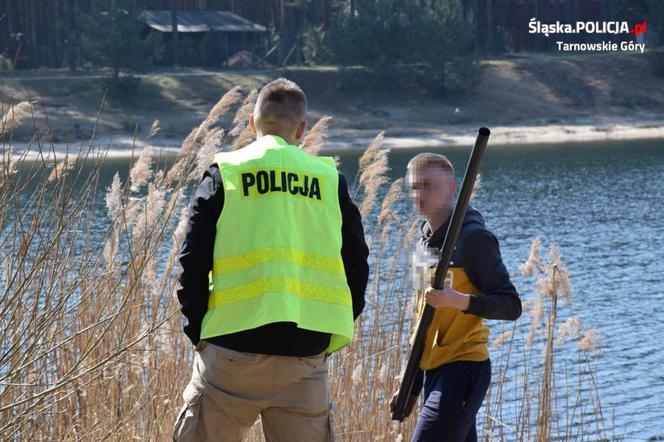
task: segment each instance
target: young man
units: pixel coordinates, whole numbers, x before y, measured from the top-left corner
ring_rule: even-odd
[[[297,147],[305,130],[306,96],[296,84],[282,78],[266,85],[260,92],[249,122],[258,139],[239,151],[219,153],[204,176],[191,204],[186,238],[180,256],[182,268],[178,296],[185,319],[184,331],[196,347],[192,379],[183,393],[185,403],[174,426],[173,437],[179,441],[241,441],[260,414],[266,441],[332,441],[327,384],[327,355],[349,343],[353,334],[353,323],[364,307],[364,294],[368,277],[368,253],[359,212],[352,202],[343,176],[339,175],[333,158],[311,156]]]
[[[469,207],[453,254],[444,289],[435,291],[430,285],[435,268],[427,268],[425,290],[418,290],[418,318],[421,313],[425,302],[436,309],[433,320],[426,336],[424,350],[420,364],[420,371],[406,409],[406,416],[411,414],[424,383],[424,397],[412,441],[476,441],[475,416],[482,403],[491,380],[491,367],[487,346],[489,331],[483,324],[483,318],[492,319],[515,320],[521,315],[521,302],[501,258],[497,239],[485,228],[483,218],[477,210]],[[423,255],[430,255],[426,268],[437,262],[452,213],[456,187],[453,166],[444,155],[424,153],[416,156],[408,164],[408,183],[413,201],[418,210],[426,219],[421,224],[421,235],[416,255],[421,263]],[[390,405],[394,408],[395,396]]]

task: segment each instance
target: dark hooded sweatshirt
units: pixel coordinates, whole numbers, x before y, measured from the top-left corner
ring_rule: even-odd
[[[480,290],[480,295],[470,297],[469,309],[463,313],[479,316],[486,319],[515,320],[521,315],[521,302],[518,294],[510,279],[508,271],[502,261],[498,241],[494,235],[486,229],[482,215],[475,209],[469,206],[451,260],[451,266],[463,268],[472,284]],[[449,223],[449,219],[433,233],[428,221],[423,221],[420,226],[421,234],[420,243],[424,246],[441,250]],[[421,371],[415,381],[413,394],[419,394],[422,384]]]

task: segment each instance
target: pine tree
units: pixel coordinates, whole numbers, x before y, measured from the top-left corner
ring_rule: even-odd
[[[422,7],[422,13],[418,14],[415,27],[420,29],[421,40],[418,45],[420,57],[427,60],[432,78],[436,84],[439,91],[458,90],[467,90],[473,88],[479,81],[481,73],[481,68],[477,61],[474,35],[475,31],[473,24],[464,17],[462,0],[448,0],[444,2],[430,1]]]
[[[79,14],[79,23],[81,27],[81,43],[86,59],[101,66],[111,67],[113,71],[113,78],[117,80],[121,72],[130,74],[134,72],[144,70],[160,57],[163,50],[163,46],[160,35],[150,33],[145,37],[140,36],[147,26],[139,18],[136,2],[129,0],[91,0],[88,10]]]

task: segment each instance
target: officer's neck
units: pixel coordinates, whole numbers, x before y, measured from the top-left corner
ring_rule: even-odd
[[[257,140],[265,136],[270,135],[279,137],[286,141],[289,145],[293,145],[295,146],[299,145],[299,140],[296,139],[294,135],[289,134],[285,134],[279,131],[268,131],[264,132],[257,131]]]

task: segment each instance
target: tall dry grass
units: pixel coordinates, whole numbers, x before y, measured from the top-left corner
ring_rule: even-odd
[[[243,121],[256,96],[234,87],[210,111],[210,115],[185,139],[174,163],[166,168],[151,145],[136,155],[124,182],[116,173],[109,188],[100,190],[100,178],[108,151],[93,144],[75,154],[60,154],[36,138],[31,145],[17,151],[11,140],[12,129],[32,110],[27,102],[2,111],[0,182],[0,436],[1,440],[168,440],[175,415],[182,402],[180,395],[190,375],[193,349],[181,330],[181,322],[176,298],[177,252],[184,236],[188,204],[192,189],[216,150],[236,148],[252,139]],[[484,440],[591,440],[608,437],[589,354],[593,333],[581,328],[579,317],[573,314],[570,283],[557,251],[552,251],[548,260],[540,258],[540,242],[536,240],[523,270],[532,279],[537,290],[525,290],[526,317],[532,320],[529,331],[510,323],[491,343],[495,378],[479,416],[480,437]],[[356,336],[350,346],[335,354],[330,361],[330,389],[338,441],[407,441],[414,427],[415,417],[398,426],[391,421],[386,403],[398,386],[412,330],[413,299],[408,278],[410,249],[417,232],[415,220],[398,209],[403,202],[403,180],[389,181],[389,152],[380,133],[361,157],[351,191],[362,211],[370,249],[372,277],[366,294],[366,312],[358,319]],[[563,372],[556,362],[557,348],[578,341],[580,364]],[[307,151],[318,152],[324,140],[329,117],[317,123],[304,144]],[[218,126],[221,118],[229,112],[237,112],[230,129]],[[248,439],[262,440],[258,422]],[[571,398],[569,387],[588,384]],[[159,123],[154,122],[148,138],[158,131]],[[561,408],[560,398],[573,401]],[[28,150],[38,153],[28,161]]]

